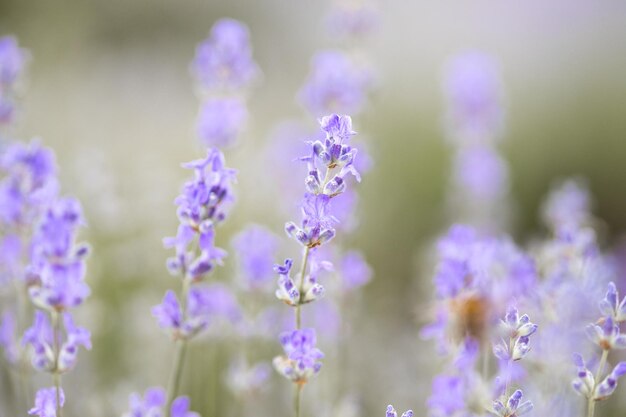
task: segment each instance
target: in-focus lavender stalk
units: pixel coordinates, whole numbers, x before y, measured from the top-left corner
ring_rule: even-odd
[[[217,313],[215,306],[224,295],[221,291],[213,291],[210,286],[202,284],[206,277],[227,253],[214,245],[215,226],[226,218],[228,205],[233,200],[232,183],[235,179],[235,170],[225,167],[223,154],[215,149],[209,149],[206,158],[183,164],[183,167],[194,171],[194,177],[185,183],[181,194],[176,198],[177,212],[180,223],[177,236],[164,239],[164,245],[169,248],[175,248],[176,254],[166,262],[170,273],[180,276],[182,289],[178,298],[173,291],[168,291],[161,304],[154,307],[152,311],[161,327],[170,331],[177,347],[168,390],[166,414],[169,415],[171,406],[178,392],[185,355],[187,342],[206,328]]]
[[[334,226],[337,221],[330,213],[330,202],[347,188],[346,178],[349,174],[361,179],[353,164],[357,151],[348,144],[349,140],[355,133],[349,116],[339,116],[334,114],[322,118],[319,123],[326,136],[325,140],[309,142],[311,155],[301,158],[307,162],[308,174],[305,179],[306,193],[301,207],[303,219],[300,225],[289,221],[285,226],[285,232],[303,247],[303,252],[301,266],[295,277],[290,273],[294,262],[289,258],[281,265],[277,265],[275,269],[279,276],[276,297],[295,309],[295,330],[283,333],[280,338],[286,355],[274,358],[275,368],[284,376],[296,384],[294,403],[296,417],[300,416],[300,393],[307,381],[320,370],[323,354],[315,347],[316,341],[315,329],[301,329],[301,306],[316,300],[324,294],[324,288],[316,279],[310,257],[318,248],[331,240],[336,235]]]
[[[587,417],[594,417],[596,402],[607,399],[616,389],[618,380],[626,374],[626,362],[619,362],[608,375],[604,373],[609,354],[613,350],[621,350],[626,349],[626,335],[621,334],[620,323],[626,321],[626,297],[620,301],[616,285],[611,282],[605,297],[598,305],[603,316],[598,320],[597,324],[590,324],[587,328],[587,334],[590,340],[603,351],[595,374],[588,368],[592,367],[584,361],[582,355],[578,354],[574,355],[574,361],[577,368],[577,377],[573,380],[572,385],[575,391],[587,399]]]

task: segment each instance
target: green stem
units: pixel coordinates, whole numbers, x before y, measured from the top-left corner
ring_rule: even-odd
[[[310,251],[310,248],[307,246],[304,251],[303,258],[302,266],[300,272],[300,276],[298,286],[298,290],[300,294],[300,299],[296,308],[296,329],[301,329],[301,307],[304,294],[302,294],[308,259]]]
[[[178,392],[179,388],[186,351],[186,340],[183,339],[177,342],[176,350],[173,368],[169,384],[168,385],[168,394],[167,403],[166,416],[170,416],[170,412],[171,405]]]
[[[594,383],[594,388],[588,401],[587,417],[593,417],[595,412],[595,403],[594,396],[596,387],[599,385],[599,381],[608,358],[609,350],[603,350],[600,362],[595,376]]]
[[[304,385],[298,384],[297,383],[294,398],[294,403],[295,417],[300,417],[301,392]]]

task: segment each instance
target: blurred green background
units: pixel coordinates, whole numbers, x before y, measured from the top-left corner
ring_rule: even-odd
[[[32,55],[17,131],[24,140],[37,135],[57,152],[64,192],[75,195],[83,202],[90,227],[83,237],[93,245],[89,276],[94,293],[81,312],[94,332],[94,350],[85,354],[66,384],[90,400],[76,408],[78,415],[111,416],[124,409],[127,393],[165,382],[172,350],[150,316],[149,310],[173,284],[163,265],[168,253],[161,246],[161,237],[172,234],[177,224],[172,201],[186,175],[179,164],[202,154],[192,132],[198,106],[188,69],[196,44],[204,38],[215,20],[226,15],[244,21],[250,28],[255,57],[264,74],[250,101],[251,122],[241,146],[227,153],[228,164],[240,170],[237,207],[218,237],[218,245],[227,247],[231,236],[248,222],[264,223],[280,234],[284,220],[274,209],[275,202],[260,198],[260,155],[277,123],[286,119],[309,120],[294,98],[308,71],[310,57],[317,50],[338,45],[326,32],[323,20],[329,8],[328,2],[265,0],[194,1],[136,0],[48,1],[0,0],[0,35],[15,34]],[[359,187],[361,225],[349,243],[364,251],[375,272],[375,280],[365,289],[351,352],[360,368],[354,389],[362,395],[365,415],[381,415],[387,402],[422,412],[430,384],[432,346],[417,339],[417,326],[425,321],[432,273],[425,249],[448,224],[444,204],[451,152],[443,139],[441,71],[448,56],[467,49],[477,49],[493,55],[501,65],[506,97],[506,138],[500,146],[511,168],[514,215],[512,233],[522,242],[542,232],[538,211],[542,199],[555,180],[575,175],[587,178],[595,199],[597,216],[605,221],[604,236],[607,245],[620,239],[626,228],[626,2],[530,1],[519,3],[487,1],[463,2],[450,1],[422,2],[396,0],[381,2],[382,25],[368,43],[366,52],[378,72],[379,87],[357,130],[366,132],[375,166]],[[198,410],[205,416],[238,414],[227,394],[211,406],[201,388],[204,375],[216,375],[206,355],[227,355],[227,343],[221,349],[197,347],[191,358],[198,363],[185,377]],[[282,402],[260,401],[255,414],[288,415],[289,400],[280,396],[289,384],[272,375],[273,391],[266,396]],[[268,347],[258,355],[271,357],[279,347]],[[219,273],[227,280],[229,267]]]

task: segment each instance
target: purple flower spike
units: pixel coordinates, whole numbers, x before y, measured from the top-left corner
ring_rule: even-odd
[[[276,370],[287,378],[297,383],[302,384],[306,382],[321,369],[321,363],[318,361],[324,357],[323,353],[315,347],[316,341],[315,329],[307,328],[289,332],[285,332],[280,335],[280,340],[286,355],[277,357],[273,360]]]
[[[201,87],[205,90],[229,90],[245,88],[249,86],[254,79],[258,77],[260,71],[253,59],[250,45],[248,28],[242,23],[232,19],[221,19],[214,25],[208,38],[196,47],[196,55],[191,65],[191,70]]]
[[[29,410],[27,414],[36,415],[40,417],[57,417],[56,389],[53,387],[51,388],[46,388],[38,390],[36,394],[35,403],[34,407]],[[60,407],[63,407],[65,400],[63,390],[60,390],[59,400],[60,398]]]
[[[44,309],[61,311],[80,305],[90,293],[88,285],[84,282],[85,270],[85,257],[88,252],[85,245],[75,245],[75,239],[78,227],[83,224],[81,207],[77,200],[67,198],[59,200],[46,211],[40,225],[33,238],[33,255],[29,273],[32,277],[36,277],[29,289],[30,296],[34,303]]]

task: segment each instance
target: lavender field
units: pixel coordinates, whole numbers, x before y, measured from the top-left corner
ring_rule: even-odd
[[[532,1],[525,3],[379,0],[268,1],[133,0],[35,2],[0,0],[0,417],[228,417],[251,416],[294,417],[618,417],[626,414],[626,6],[620,2]]]

